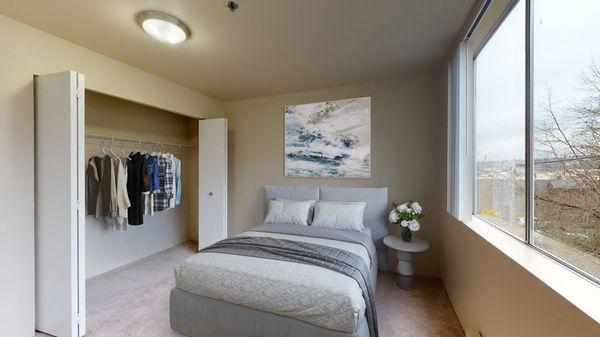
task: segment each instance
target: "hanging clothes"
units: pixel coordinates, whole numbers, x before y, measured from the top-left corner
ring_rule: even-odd
[[[147,215],[154,216],[154,195],[151,191],[147,193],[144,193],[144,215]]]
[[[129,225],[134,225],[134,226],[143,224],[144,206],[144,199],[143,192],[148,191],[148,187],[145,182],[146,170],[146,166],[145,157],[140,153],[138,152],[130,155],[128,163],[128,171],[127,190],[131,207],[128,208],[128,221]]]
[[[180,204],[182,192],[181,173],[181,161],[172,154],[168,153],[131,153],[128,157],[120,156],[111,150],[108,155],[103,147],[104,156],[92,156],[88,161],[86,172],[86,202],[87,214],[103,219],[113,230],[127,230],[128,225],[140,225],[144,223],[143,215],[152,215],[157,212],[166,210]]]
[[[147,169],[146,174],[146,178],[148,186],[150,192],[155,192],[159,191],[158,165],[156,158],[156,156],[154,156],[149,153],[145,153],[144,156],[146,159],[146,163]]]
[[[174,156],[172,156],[173,161],[176,168],[176,174],[174,174],[175,197],[175,205],[179,205],[181,201],[182,186],[181,173],[181,161],[177,158]]]
[[[101,183],[102,194],[103,204],[105,208],[105,216],[112,217],[116,217],[118,213],[117,198],[116,180],[115,165],[116,158],[109,155],[107,155],[102,158],[102,175],[103,177]]]
[[[173,189],[172,191],[173,197],[169,199],[169,209],[174,208],[176,204],[177,184],[177,179],[176,181],[177,174],[177,170],[176,159],[174,155],[170,153],[167,153],[166,156],[169,161],[170,159],[171,166],[171,170],[173,177]]]
[[[159,191],[154,194],[154,211],[156,212],[163,211],[168,209],[170,200],[173,196],[173,180],[171,160],[162,154],[157,154],[158,166]]]
[[[116,218],[116,222],[114,228],[116,230],[127,230],[128,218],[128,210],[131,206],[131,204],[127,188],[128,178],[128,163],[129,159],[125,158],[117,158],[115,168],[116,168],[117,178],[116,191],[117,205],[118,213]]]
[[[100,189],[100,175],[98,167],[101,165],[101,158],[93,156],[88,160],[88,164],[86,170],[86,207],[88,215],[96,215],[97,206],[97,201],[99,197]]]
[[[114,165],[114,159],[108,155],[102,157],[94,156],[88,161],[86,184],[86,204],[89,215],[93,215],[97,218],[110,217],[116,217],[118,213],[116,191],[116,179]]]
[[[145,153],[144,156],[146,160],[146,171],[145,182],[147,182],[148,187],[148,191],[144,192],[144,215],[154,216],[154,194],[160,191],[159,187],[158,170],[158,165],[156,157],[149,153]]]

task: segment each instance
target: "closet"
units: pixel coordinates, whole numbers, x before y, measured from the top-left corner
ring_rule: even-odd
[[[37,76],[35,83],[35,97],[36,271],[36,329],[57,336],[79,337],[85,334],[86,279],[135,261],[188,240],[197,240],[201,248],[227,237],[227,122],[222,118],[201,120],[95,92],[86,90],[84,75],[70,71],[56,74]],[[112,220],[88,214],[86,207],[86,170],[89,157],[109,155],[121,157],[138,152],[171,153],[181,161],[181,203],[163,211],[144,216],[142,225],[137,226],[116,226]]]

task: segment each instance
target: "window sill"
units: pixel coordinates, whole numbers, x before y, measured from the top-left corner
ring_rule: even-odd
[[[600,305],[597,304],[600,297],[600,286],[587,279],[550,258],[521,242],[515,239],[483,220],[474,217],[469,221],[463,221],[464,224],[510,258],[582,311],[597,322],[600,323]]]

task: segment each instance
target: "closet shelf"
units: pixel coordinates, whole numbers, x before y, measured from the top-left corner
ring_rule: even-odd
[[[183,144],[170,143],[149,141],[144,140],[140,140],[117,137],[105,136],[99,135],[85,134],[86,139],[102,140],[107,141],[130,143],[142,145],[154,145],[162,147],[173,147],[185,149],[192,149],[196,146],[192,146]]]

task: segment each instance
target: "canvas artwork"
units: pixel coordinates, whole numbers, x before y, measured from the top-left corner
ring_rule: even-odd
[[[290,177],[326,177],[349,178],[371,178],[371,156],[370,152],[371,136],[370,113],[371,97],[361,97],[334,101],[289,106],[285,106],[285,176]]]

